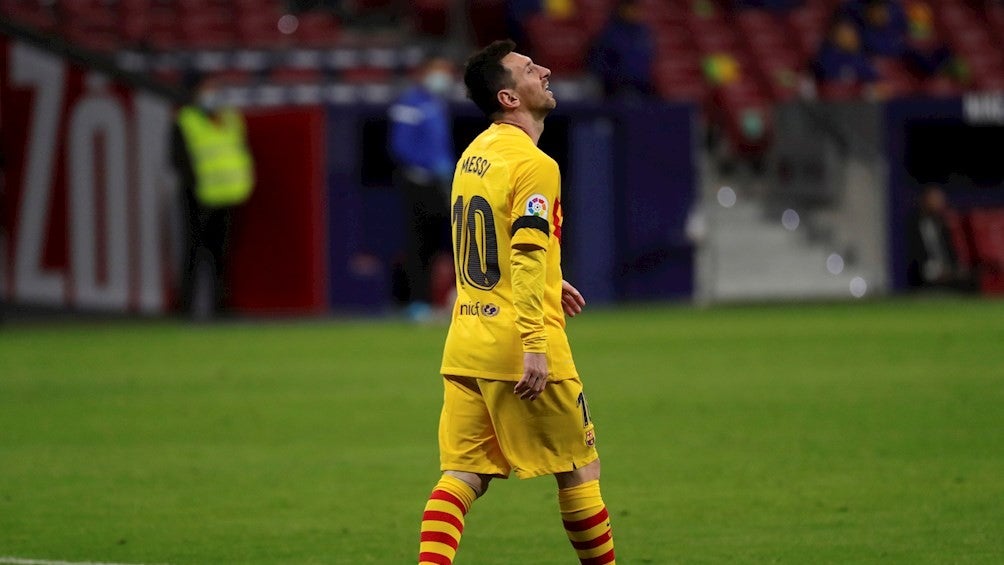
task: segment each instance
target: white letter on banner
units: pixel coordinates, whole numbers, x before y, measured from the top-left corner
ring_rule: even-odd
[[[104,91],[104,77],[92,72],[86,78],[91,92],[75,106],[69,125],[69,170],[71,263],[78,307],[125,310],[129,301],[129,227],[126,166],[127,161],[126,118],[118,101]],[[103,189],[104,200],[104,234],[97,233],[96,194]],[[99,281],[98,248],[105,250],[105,281]],[[103,140],[102,162],[96,161],[97,139]],[[96,186],[99,166],[103,171],[104,187]]]
[[[12,234],[15,241],[13,296],[15,301],[32,302],[57,305],[65,303],[65,282],[62,272],[43,272],[42,261],[48,230],[48,220],[57,146],[57,131],[63,103],[65,66],[60,59],[20,42],[14,42],[9,52],[12,84],[36,89],[28,137],[27,165],[19,213],[19,225],[11,227],[18,232]]]
[[[137,148],[138,169],[139,267],[140,271],[139,308],[144,313],[160,313],[165,309],[164,268],[165,241],[162,235],[165,218],[162,212],[162,198],[166,198],[168,207],[177,200],[172,191],[162,197],[161,188],[166,185],[165,178],[167,168],[168,148],[167,142],[171,123],[171,108],[163,99],[138,92],[134,97],[135,110],[134,115],[134,144]]]

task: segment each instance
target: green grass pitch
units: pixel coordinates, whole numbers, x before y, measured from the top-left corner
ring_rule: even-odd
[[[586,386],[604,465],[603,493],[612,515],[619,562],[627,564],[819,563],[1004,564],[1004,302],[947,300],[698,309],[676,305],[588,311],[568,324],[574,352]],[[441,390],[437,369],[445,327],[417,327],[398,322],[354,320],[194,326],[171,322],[8,326],[0,328],[0,557],[182,565],[257,564],[414,564],[421,510],[437,475],[436,431]],[[457,565],[575,564],[557,516],[553,479],[497,481],[470,513]]]

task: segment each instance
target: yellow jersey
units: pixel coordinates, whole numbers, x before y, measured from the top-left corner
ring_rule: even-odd
[[[557,163],[538,148],[524,131],[512,125],[495,123],[479,135],[462,154],[456,168],[452,186],[452,233],[457,296],[445,345],[441,369],[441,374],[516,381],[523,376],[523,352],[546,352],[550,381],[578,377],[565,331],[565,320],[561,302],[562,282],[560,241],[562,220],[559,169]],[[527,284],[522,277],[515,286],[512,277],[517,260],[523,269],[529,255],[514,252],[514,245],[524,249],[534,249],[531,269],[542,269],[543,273]]]

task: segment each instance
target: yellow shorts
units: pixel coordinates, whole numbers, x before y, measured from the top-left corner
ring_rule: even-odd
[[[439,429],[441,470],[463,471],[505,477],[512,471],[521,479],[575,470],[597,459],[593,424],[590,418],[581,381],[577,378],[548,383],[542,394],[534,401],[522,400],[513,393],[515,382],[452,376],[444,376],[444,400]]]

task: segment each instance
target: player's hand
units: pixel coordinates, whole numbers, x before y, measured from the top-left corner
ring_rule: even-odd
[[[547,383],[547,377],[548,373],[546,355],[543,353],[524,353],[524,367],[523,376],[519,382],[517,382],[514,388],[514,392],[520,399],[533,401],[541,394]]]
[[[572,317],[580,313],[585,305],[585,300],[576,288],[566,281],[562,280],[562,306],[564,311],[567,316]]]

